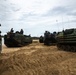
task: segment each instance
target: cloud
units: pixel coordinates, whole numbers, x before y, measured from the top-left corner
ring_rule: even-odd
[[[75,16],[76,14],[76,12],[71,12],[76,10],[74,9],[72,9],[68,7],[63,6],[65,7],[61,6],[57,6],[59,7],[55,7],[52,9],[48,10],[46,14],[43,14],[43,16],[54,16],[65,15],[65,16],[70,15]]]
[[[52,9],[52,13],[56,14],[56,15],[60,14],[58,15],[63,14],[69,11],[68,8],[63,7],[59,6],[57,7],[56,7]]]
[[[61,30],[62,28],[62,21],[64,25],[65,23],[65,26],[70,23],[71,26],[75,26],[76,27],[74,24],[76,23],[76,3],[75,5],[76,1],[75,0],[71,1],[73,0],[66,1],[68,0],[51,0],[53,1],[49,0],[26,0],[28,1],[24,0],[0,0],[0,19],[2,26],[2,32],[4,33],[8,31],[12,28],[14,28],[15,32],[17,30],[21,30],[19,29],[23,28],[26,34],[31,33],[33,35],[38,35],[42,33],[46,30],[51,30],[49,31],[57,30],[58,32],[57,24],[56,20],[58,20],[58,24]],[[70,19],[69,21],[68,23],[68,19]],[[62,20],[63,17],[63,22]]]
[[[76,16],[76,10],[75,12],[73,11],[70,12],[66,15],[72,16]]]

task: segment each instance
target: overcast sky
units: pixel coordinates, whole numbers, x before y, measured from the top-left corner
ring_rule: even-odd
[[[9,31],[10,31],[11,28],[13,28],[15,32],[16,31],[18,30],[18,31],[22,28],[24,30],[24,34],[31,34],[33,36],[38,36],[43,35],[44,31],[47,30],[51,32],[55,31],[59,31],[63,30],[64,27],[64,29],[71,28],[76,28],[76,0],[0,0],[0,23],[2,24],[1,29],[2,30],[2,34],[4,34]]]

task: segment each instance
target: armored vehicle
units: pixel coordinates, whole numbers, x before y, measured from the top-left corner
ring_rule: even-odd
[[[55,45],[56,41],[55,34],[57,33],[50,33],[49,31],[45,31],[44,36],[44,45]]]
[[[39,42],[42,43],[44,42],[44,37],[42,36],[39,37]]]
[[[68,51],[76,51],[76,29],[65,29],[67,30],[63,30],[63,31],[58,33],[57,38],[57,46],[60,50],[61,49]]]
[[[32,43],[32,39],[30,35],[24,35],[20,33],[18,31],[14,33],[13,32],[9,32],[5,35],[4,36],[4,44],[8,47],[21,47],[29,44]]]

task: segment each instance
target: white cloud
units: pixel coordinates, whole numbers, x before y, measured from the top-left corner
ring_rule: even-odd
[[[70,1],[66,0],[5,0],[7,1],[3,0],[0,0],[0,21],[2,25],[2,29],[3,33],[7,32],[12,26],[15,30],[19,30],[19,29],[23,28],[26,33],[29,34],[31,32],[32,35],[38,35],[44,32],[45,29],[46,31],[46,29],[51,31],[56,30],[58,31],[57,24],[56,20],[58,20],[59,29],[61,30],[62,29],[62,25],[64,22],[64,27],[65,27],[69,28],[68,27],[67,23],[68,25],[69,23],[70,27],[76,27],[74,24],[76,23],[76,3],[75,5],[76,1],[76,0],[68,0]],[[4,26],[8,26],[7,28]]]

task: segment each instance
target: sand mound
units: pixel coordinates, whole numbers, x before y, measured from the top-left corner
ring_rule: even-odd
[[[0,75],[76,75],[76,53],[61,51],[57,50],[56,46],[45,46],[42,44],[37,43],[37,44],[34,43],[26,47],[23,47],[16,51],[11,53],[4,53],[0,55]]]

